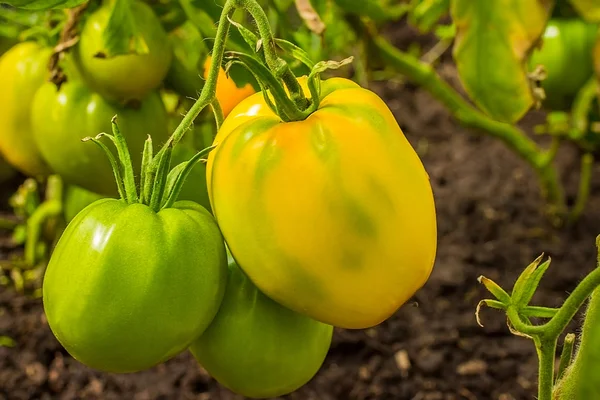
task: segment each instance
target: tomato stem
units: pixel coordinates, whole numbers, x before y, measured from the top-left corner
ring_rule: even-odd
[[[47,179],[46,194],[46,200],[40,204],[27,220],[26,226],[27,236],[25,243],[25,252],[24,250],[25,261],[28,266],[34,266],[37,262],[37,251],[40,240],[42,230],[45,223],[51,218],[59,217],[63,210],[63,183],[61,179],[58,175],[52,175]]]

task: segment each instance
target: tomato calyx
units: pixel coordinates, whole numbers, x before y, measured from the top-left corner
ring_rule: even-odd
[[[267,45],[252,32],[239,23],[229,19],[230,24],[237,28],[239,32],[251,49],[255,49],[256,54],[249,54],[238,51],[225,52],[224,57],[227,61],[225,68],[226,73],[235,64],[242,65],[253,75],[260,87],[267,104],[284,122],[299,121],[305,119],[319,108],[320,100],[320,73],[330,69],[337,69],[352,62],[353,56],[339,62],[333,61],[322,61],[315,64],[306,52],[292,43],[279,38],[272,38],[272,49]],[[306,98],[300,84],[283,59],[276,56],[275,46],[292,57],[295,61],[299,61],[310,70],[307,83],[311,98]],[[260,19],[256,20],[260,30]]]
[[[210,146],[197,153],[190,159],[171,168],[171,162],[173,143],[170,142],[154,156],[152,139],[149,135],[145,142],[142,158],[142,165],[139,186],[139,192],[135,181],[134,172],[129,150],[126,141],[117,124],[117,115],[111,119],[112,129],[112,134],[102,132],[95,137],[85,137],[82,141],[92,141],[106,153],[114,173],[120,198],[128,204],[140,203],[148,206],[156,212],[173,206],[179,195],[186,180],[196,163],[201,161],[203,156],[207,155],[215,146]],[[104,137],[109,138],[117,150],[117,158],[109,148],[99,140]]]

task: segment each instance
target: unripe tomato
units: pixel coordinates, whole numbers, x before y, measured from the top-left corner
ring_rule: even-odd
[[[94,202],[103,198],[103,196],[74,185],[67,185],[64,190],[63,201],[63,213],[66,223],[70,222],[76,215],[86,207]]]
[[[32,121],[40,117],[31,113],[31,106],[35,93],[49,76],[47,68],[52,49],[42,47],[34,42],[23,42],[14,46],[0,58],[0,151],[5,159],[16,168],[27,175],[35,177],[48,175],[51,171],[41,154],[34,140],[32,130]]]
[[[322,81],[322,99],[318,110],[302,121],[284,123],[266,104],[262,93],[255,94],[239,104],[227,118],[215,139],[217,146],[209,155],[207,166],[207,182],[214,214],[235,259],[261,291],[286,307],[328,324],[346,328],[366,328],[377,324],[389,317],[425,283],[433,267],[437,244],[435,208],[431,185],[425,169],[385,103],[375,94],[346,79],[336,78]]]
[[[225,246],[214,217],[202,207],[192,202],[180,202],[155,214],[148,206],[138,203],[130,205],[121,200],[103,199],[88,206],[71,221],[56,245],[45,273],[43,284],[43,303],[49,325],[57,339],[74,358],[93,368],[104,371],[120,373],[139,371],[156,365],[183,351],[205,330],[216,314],[223,298],[227,277],[227,262]]]
[[[49,81],[38,90],[32,105],[32,120],[35,139],[45,159],[55,172],[63,177],[66,183],[76,185],[93,192],[109,196],[116,196],[117,190],[114,175],[109,161],[103,151],[92,142],[82,142],[82,139],[89,136],[93,137],[102,132],[111,133],[111,118],[117,115],[121,131],[127,140],[136,174],[140,171],[142,154],[145,141],[150,134],[156,148],[164,143],[169,136],[166,110],[158,93],[153,92],[142,101],[139,108],[129,107],[118,107],[108,102],[100,95],[92,91],[84,84],[76,79],[71,79],[62,85],[59,90]],[[113,144],[108,144],[109,148],[114,150]]]
[[[148,54],[126,54],[108,58],[96,57],[97,53],[102,53],[104,49],[103,36],[112,8],[113,1],[107,1],[103,6],[88,17],[80,37],[80,41],[76,47],[76,54],[83,74],[90,86],[105,97],[120,102],[126,102],[133,99],[141,100],[154,89],[160,85],[168,70],[172,59],[172,54],[167,35],[157,17],[150,6],[140,1],[136,0],[131,2],[132,13],[139,33],[145,41],[148,47]]]
[[[325,358],[331,343],[333,327],[316,321],[283,307],[260,292],[229,255],[229,274],[224,299],[217,315],[205,332],[191,345],[190,350],[199,363],[220,383],[235,392],[244,396],[254,398],[268,398],[285,395],[294,391],[308,382],[317,373]]]
[[[542,81],[542,87],[546,94],[546,100],[542,103],[549,109],[563,110],[569,108],[575,96],[579,90],[593,74],[592,52],[598,25],[587,23],[579,19],[553,19],[548,22],[542,38],[542,47],[533,51],[529,60],[530,70],[540,64],[544,66],[548,77]]]

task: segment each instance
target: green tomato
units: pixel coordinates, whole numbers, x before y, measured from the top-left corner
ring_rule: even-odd
[[[172,51],[168,37],[159,20],[150,6],[140,1],[136,0],[131,3],[131,9],[138,32],[144,39],[148,47],[148,54],[129,54],[106,58],[96,56],[104,50],[104,41],[103,37],[111,12],[113,2],[109,1],[99,9],[89,16],[85,24],[75,53],[83,75],[91,87],[105,97],[118,102],[127,102],[133,99],[141,100],[150,92],[158,87],[168,72],[172,58]]]
[[[598,25],[587,23],[578,19],[551,19],[547,25],[542,38],[542,48],[534,50],[529,60],[530,70],[540,64],[544,66],[548,77],[542,81],[542,87],[546,93],[546,98],[543,104],[549,109],[562,110],[569,108],[575,96],[579,90],[593,74],[593,66],[592,51],[594,44]]]
[[[229,275],[224,299],[217,315],[209,327],[190,347],[191,352],[203,367],[220,383],[236,393],[253,398],[263,398],[280,396],[294,391],[308,382],[317,373],[325,358],[331,343],[333,327],[319,322],[285,308],[262,293],[257,288],[236,264],[229,253]]]
[[[73,219],[76,215],[86,207],[94,202],[103,198],[104,196],[95,193],[74,185],[69,185],[64,189],[63,206],[63,214],[67,223]]]
[[[227,260],[224,242],[214,218],[202,207],[192,202],[179,202],[156,213],[147,206],[138,203],[130,205],[121,200],[102,199],[87,207],[72,220],[57,243],[46,270],[43,283],[43,304],[50,327],[58,340],[74,358],[95,369],[118,373],[134,372],[149,368],[168,359],[185,350],[208,326],[215,316],[222,301],[227,278]]]
[[[81,142],[84,137],[93,137],[102,132],[111,132],[111,118],[117,114],[120,129],[127,140],[136,174],[139,175],[144,144],[147,135],[151,135],[155,148],[163,144],[169,136],[166,111],[159,94],[153,91],[138,107],[118,107],[108,102],[100,95],[92,91],[80,81],[73,79],[63,84],[59,90],[51,83],[46,83],[38,91],[32,104],[32,123],[35,140],[45,160],[57,174],[61,175],[66,183],[76,185],[93,192],[109,196],[117,196],[117,187],[110,163],[104,152],[93,142]],[[112,144],[106,145],[113,150]]]
[[[37,91],[48,77],[47,66],[52,50],[41,46],[34,42],[23,42],[14,46],[0,57],[0,150],[5,160],[14,167],[25,174],[33,177],[46,176],[51,172],[35,142],[32,130],[32,121],[39,117],[31,113],[31,104]]]

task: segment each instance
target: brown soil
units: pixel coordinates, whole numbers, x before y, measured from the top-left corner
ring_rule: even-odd
[[[595,240],[600,224],[600,181],[595,179],[586,213],[574,227],[557,230],[551,229],[542,213],[543,206],[535,177],[529,167],[498,142],[488,137],[479,137],[457,125],[443,108],[425,92],[411,85],[375,84],[373,88],[387,100],[407,136],[420,153],[431,178],[437,204],[439,231],[439,250],[433,275],[424,288],[393,317],[376,328],[358,331],[337,330],[326,362],[316,377],[288,399],[348,400],[377,399],[413,400],[488,399],[508,400],[535,399],[537,362],[533,345],[529,340],[511,335],[500,312],[484,309],[482,316],[485,328],[478,327],[474,314],[478,301],[487,295],[476,279],[482,274],[509,288],[523,268],[543,251],[552,257],[553,263],[533,302],[556,307],[595,264]],[[115,375],[96,372],[73,360],[55,340],[44,318],[41,301],[18,295],[13,291],[0,286],[0,333],[16,340],[16,347],[0,347],[0,399],[134,399],[205,399],[219,400],[242,399],[221,387],[203,372],[187,352],[149,371],[128,375]],[[576,191],[578,163],[575,149],[564,148],[557,158],[570,194]],[[442,74],[456,82],[453,68],[445,63],[441,68]],[[529,128],[542,117],[533,112],[523,124]],[[400,37],[402,43],[409,43],[413,37]]]

